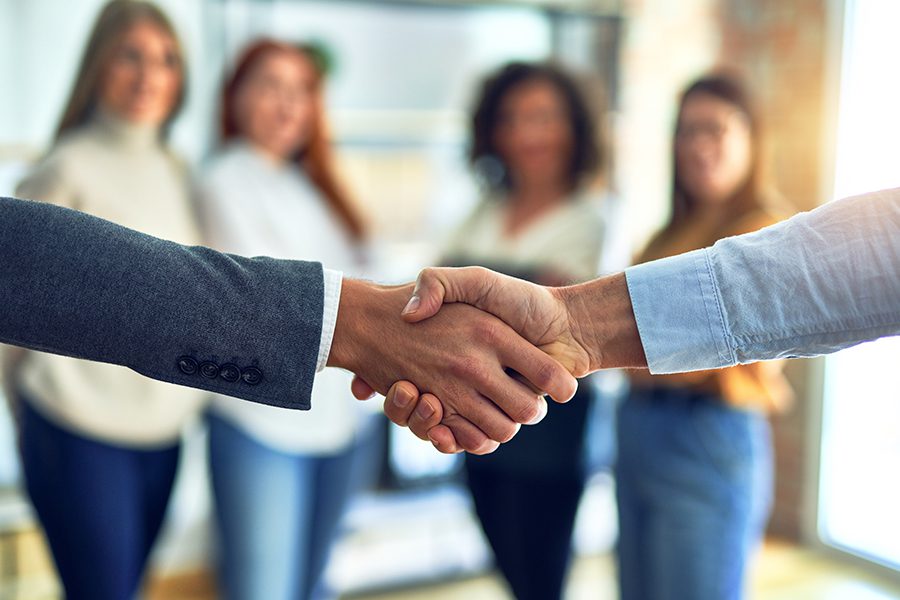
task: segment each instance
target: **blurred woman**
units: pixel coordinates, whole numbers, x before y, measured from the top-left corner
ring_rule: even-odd
[[[450,239],[443,262],[450,266],[480,265],[546,285],[560,285],[591,279],[597,275],[604,229],[599,210],[586,187],[600,160],[594,121],[574,82],[562,71],[550,65],[512,63],[485,80],[472,120],[471,162],[487,186],[487,196]],[[553,406],[540,427],[524,428],[514,439],[489,456],[466,456],[465,468],[476,511],[500,569],[518,600],[560,598],[569,561],[574,518],[585,483],[585,428],[592,391],[591,384],[584,383],[572,403]]]
[[[372,425],[349,392],[349,374],[328,369],[317,375],[312,401],[317,410],[302,413],[255,405],[224,396],[215,398],[210,410],[210,459],[217,514],[221,535],[220,578],[226,597],[238,599],[305,599],[324,591],[317,588],[339,520],[357,480],[354,469],[361,445]],[[201,184],[201,210],[208,243],[221,250],[248,255],[262,255],[319,261],[348,273],[358,272],[364,225],[337,178],[326,130],[323,103],[324,65],[315,51],[265,39],[250,46],[240,57],[225,86],[222,101],[221,148],[205,171]]]
[[[34,352],[18,356],[13,370],[20,422],[20,444],[27,490],[43,526],[68,599],[129,599],[135,596],[149,553],[162,522],[178,463],[180,435],[185,425],[201,409],[202,392],[146,379],[124,368]],[[182,51],[171,23],[155,6],[147,2],[116,0],[106,5],[95,24],[50,152],[20,185],[18,195],[81,210],[151,234],[187,244],[201,242],[191,208],[185,168],[166,145],[166,134],[184,99],[185,70]]]
[[[777,363],[759,363],[715,371],[655,377],[644,371],[633,372],[631,397],[621,405],[618,423],[617,487],[620,537],[618,549],[621,593],[623,600],[708,599],[722,600],[742,598],[747,558],[759,544],[770,509],[772,490],[772,452],[767,414],[784,405],[791,395]],[[708,246],[721,238],[753,231],[777,221],[770,209],[763,178],[759,122],[746,91],[739,82],[721,75],[698,79],[682,94],[674,139],[674,174],[671,220],[654,238],[638,260],[643,262]]]

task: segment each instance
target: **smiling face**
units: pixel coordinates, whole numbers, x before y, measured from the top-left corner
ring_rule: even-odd
[[[160,125],[166,121],[178,101],[183,81],[182,67],[176,42],[172,36],[160,27],[150,22],[139,22],[126,30],[116,45],[102,75],[99,93],[99,102],[102,108],[127,121],[134,123]]]
[[[699,92],[686,97],[678,119],[675,149],[676,167],[681,187],[691,197],[701,204],[723,204],[732,199],[747,182],[753,167],[753,138],[746,115],[731,103],[710,94]]]
[[[313,62],[299,52],[283,51],[272,51],[261,58],[241,84],[235,96],[235,117],[240,133],[254,145],[275,156],[286,159],[295,154],[308,144],[315,127],[318,101],[318,72]]]
[[[521,83],[506,94],[500,105],[499,118],[494,134],[494,145],[509,172],[510,179],[515,187],[531,183],[565,185],[573,150],[573,138],[568,111],[564,99],[554,85],[546,80],[536,79]]]

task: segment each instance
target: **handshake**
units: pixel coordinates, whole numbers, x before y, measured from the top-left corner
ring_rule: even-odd
[[[419,437],[429,441],[441,452],[489,453],[514,436],[521,425],[538,423],[547,412],[545,394],[558,402],[568,402],[578,388],[576,379],[602,368],[647,366],[623,273],[570,287],[546,288],[477,267],[424,269],[414,285],[389,287],[345,279],[328,364],[347,369],[357,374],[352,387],[355,397],[367,400],[375,391],[386,395],[385,414],[398,425],[407,426]]]

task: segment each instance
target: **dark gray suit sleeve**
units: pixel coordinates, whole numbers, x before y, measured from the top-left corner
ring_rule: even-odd
[[[321,334],[323,307],[323,273],[319,263],[233,256],[202,247],[189,247],[149,236],[79,212],[42,203],[0,197],[0,342],[42,351],[126,366],[141,374],[162,381],[209,390],[265,404],[308,410]]]

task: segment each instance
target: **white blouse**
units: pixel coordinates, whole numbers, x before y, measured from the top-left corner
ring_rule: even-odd
[[[296,164],[277,164],[246,143],[237,142],[229,145],[211,160],[201,176],[198,196],[202,223],[208,245],[221,251],[250,256],[264,255],[279,258],[316,261],[351,276],[360,272],[358,249],[325,199]],[[351,444],[367,411],[350,394],[351,373],[327,367],[316,376],[312,394],[312,410],[297,411],[255,404],[216,394],[210,408],[259,442],[283,452],[324,454],[338,452]]]
[[[484,200],[475,210],[455,231],[444,248],[443,257],[450,259],[464,259],[474,264],[485,263],[525,270],[544,269],[571,278],[575,281],[585,281],[597,277],[604,240],[604,220],[598,203],[593,198],[577,197],[560,205],[512,236],[506,233],[507,206],[504,200],[491,198]]]

